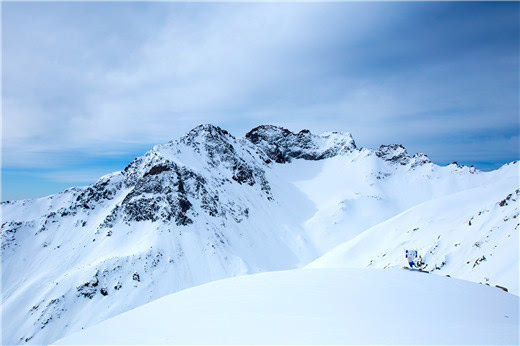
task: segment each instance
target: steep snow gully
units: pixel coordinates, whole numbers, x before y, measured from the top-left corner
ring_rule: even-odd
[[[515,161],[489,173],[455,163],[442,167],[431,162],[425,154],[409,155],[402,145],[383,145],[373,150],[358,147],[350,134],[333,132],[315,135],[306,130],[297,133],[275,126],[259,126],[239,139],[215,125],[200,125],[179,139],[153,148],[129,164],[124,170],[103,176],[91,186],[68,188],[61,193],[38,199],[2,202],[1,231],[2,269],[2,343],[7,344],[46,344],[167,295],[212,281],[248,274],[299,268],[306,266],[327,270],[331,268],[401,268],[404,263],[404,249],[418,249],[431,273],[507,288],[512,299],[518,299],[519,164]]]

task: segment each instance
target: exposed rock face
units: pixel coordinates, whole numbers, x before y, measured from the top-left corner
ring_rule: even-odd
[[[280,127],[269,125],[264,125],[255,128],[246,134],[246,138],[259,147],[268,155],[270,159],[278,163],[284,163],[289,162],[294,159],[319,160],[329,158],[356,149],[355,142],[350,134],[333,132],[320,135],[312,135],[309,130],[303,130],[296,134],[286,129]]]
[[[407,151],[402,145],[398,144],[394,144],[390,145],[382,145],[375,151],[375,155],[387,161],[404,165],[408,164],[410,161],[410,157],[407,152]]]
[[[427,155],[423,153],[417,153],[412,156],[409,155],[405,147],[400,144],[392,144],[390,145],[382,145],[377,149],[374,152],[376,156],[388,162],[405,166],[409,165],[411,169],[427,164],[431,162]],[[462,168],[463,166],[458,167]]]
[[[173,163],[155,165],[149,171],[158,172],[162,173],[151,174],[147,173],[141,178],[137,180],[133,189],[126,196],[123,200],[119,208],[109,215],[111,225],[118,217],[126,222],[137,221],[137,222],[149,220],[155,222],[161,220],[165,222],[172,220],[178,225],[186,225],[192,223],[193,212],[189,212],[192,205],[190,199],[200,199],[204,196],[204,206],[214,197],[205,189],[205,178],[184,167],[180,167]]]
[[[71,188],[57,194],[39,199],[3,202],[1,232],[3,297],[4,325],[3,342],[8,344],[27,343],[48,344],[67,334],[170,293],[209,281],[247,273],[295,268],[311,261],[321,254],[314,238],[301,226],[314,215],[334,215],[333,223],[339,225],[355,217],[354,210],[376,203],[378,216],[383,205],[395,205],[396,199],[378,188],[391,182],[394,175],[416,174],[417,180],[429,186],[437,168],[424,154],[409,155],[401,145],[381,146],[378,150],[358,149],[350,134],[332,132],[314,136],[306,129],[297,133],[275,126],[258,126],[241,139],[214,125],[199,125],[178,140],[154,147],[144,155],[133,160],[124,170],[106,175],[90,186]],[[352,188],[348,197],[334,195],[339,204],[327,203],[331,210],[317,211],[296,184],[282,175],[281,170],[291,168],[290,163],[295,160],[322,161],[303,163],[318,167],[327,162],[341,163],[342,174],[316,184],[319,191],[327,184],[340,191]],[[450,179],[462,179],[467,168],[448,166]],[[503,204],[516,202],[519,193],[505,199]],[[336,233],[327,228],[320,236]],[[351,171],[356,171],[349,178],[344,177]],[[94,311],[88,317],[83,311]]]
[[[431,163],[431,162],[427,155],[423,153],[417,153],[411,158],[410,162],[413,169],[414,168],[418,166],[421,166],[426,164]]]
[[[134,160],[124,171],[124,185],[130,190],[120,204],[116,206],[106,218],[100,228],[111,228],[118,219],[128,223],[134,221],[170,222],[172,219],[178,226],[191,224],[201,211],[213,217],[229,215],[236,218],[244,215],[234,209],[228,208],[219,201],[219,186],[225,186],[234,182],[251,186],[258,185],[268,199],[270,199],[270,187],[265,177],[264,164],[265,156],[253,157],[246,148],[246,157],[234,149],[242,144],[226,131],[211,125],[202,125],[195,128],[177,142],[171,142],[165,145],[156,147],[142,157]],[[175,155],[189,154],[207,171],[216,170],[209,177],[192,167],[176,163]],[[121,188],[121,182],[105,192],[102,188],[108,186],[109,180],[97,184],[92,188],[97,194],[93,195],[100,199],[111,199],[115,188]],[[200,206],[200,211],[193,209],[193,202]]]

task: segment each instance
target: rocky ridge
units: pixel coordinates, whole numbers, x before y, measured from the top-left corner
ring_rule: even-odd
[[[275,126],[258,126],[240,140],[216,125],[199,125],[178,140],[157,146],[132,162],[122,171],[106,175],[90,186],[68,189],[58,194],[33,200],[3,202],[1,230],[3,297],[2,309],[12,316],[5,324],[4,343],[49,343],[64,335],[172,292],[220,278],[269,270],[289,269],[304,265],[323,253],[317,249],[314,236],[303,225],[316,212],[294,182],[280,172],[282,166],[290,169],[298,160],[321,168],[339,160],[345,172],[366,172],[366,176],[352,176],[351,187],[357,189],[349,200],[340,200],[332,206],[334,214],[346,210],[348,218],[359,217],[353,203],[383,203],[392,190],[378,192],[372,187],[412,176],[428,187],[434,177],[445,179],[447,188],[464,188],[468,184],[460,180],[469,173],[482,180],[479,171],[462,166],[439,168],[423,154],[409,155],[404,147],[397,145],[382,146],[375,150],[358,148],[350,134],[333,132],[315,136],[306,129],[297,133]],[[344,226],[328,216],[322,226],[330,228],[318,237],[338,233],[331,223]],[[411,203],[400,203],[387,199],[400,207],[387,214],[400,212]],[[432,196],[413,197],[417,203]],[[332,190],[346,189],[341,183]]]

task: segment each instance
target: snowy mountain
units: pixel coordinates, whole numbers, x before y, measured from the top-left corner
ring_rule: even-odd
[[[519,295],[519,245],[518,225],[520,189],[516,188],[519,179],[513,176],[495,183],[481,186],[431,200],[415,206],[400,214],[365,231],[355,238],[340,245],[312,263],[307,267],[318,268],[364,267],[383,268],[398,267],[403,264],[404,249],[417,249],[425,263],[424,270],[486,284],[507,287],[510,292]]]
[[[519,298],[494,288],[465,281],[403,270],[349,269],[298,269],[296,270],[265,273],[221,280],[175,293],[105,321],[95,326],[60,340],[56,344],[64,345],[85,344],[93,345],[108,344],[274,344],[278,345],[305,344],[368,344],[372,345],[393,344],[417,345],[424,344],[494,344],[518,344]]]
[[[350,134],[333,132],[316,135],[311,134],[309,130],[303,130],[296,134],[286,129],[275,126],[267,126],[263,125],[255,128],[246,134],[245,138],[252,142],[268,155],[270,159],[278,163],[285,163],[289,162],[293,159],[318,160],[329,158],[344,153],[350,152],[356,149],[355,142]]]
[[[258,126],[240,140],[216,126],[200,125],[178,140],[157,146],[132,162],[122,171],[106,175],[90,186],[71,188],[58,194],[38,199],[2,203],[2,278],[3,344],[48,343],[171,293],[211,281],[246,274],[302,267],[339,245],[345,243],[316,262],[325,266],[400,267],[405,246],[414,246],[421,252],[431,269],[445,262],[440,273],[475,281],[503,285],[518,295],[518,285],[512,284],[518,272],[518,162],[512,163],[492,172],[484,172],[454,163],[445,167],[434,165],[425,154],[409,155],[403,146],[383,145],[376,149],[358,148],[349,133],[330,133],[315,135],[306,130],[295,133],[276,126]],[[361,247],[352,246],[371,236]],[[425,256],[433,248],[435,255]]]

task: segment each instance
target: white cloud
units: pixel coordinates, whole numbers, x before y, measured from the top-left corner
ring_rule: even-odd
[[[8,21],[7,40],[4,50],[7,71],[4,85],[3,134],[4,166],[55,166],[63,164],[62,153],[79,152],[95,156],[111,152],[127,153],[135,148],[175,139],[199,123],[217,123],[238,135],[261,123],[275,123],[295,129],[308,128],[315,131],[344,130],[352,132],[359,143],[370,146],[391,142],[419,144],[422,137],[439,138],[462,131],[500,130],[518,125],[518,118],[512,113],[515,91],[504,90],[504,66],[515,66],[510,58],[471,60],[477,55],[471,50],[452,59],[441,58],[423,65],[409,61],[420,47],[427,45],[429,37],[415,37],[403,23],[419,21],[424,12],[420,7],[403,4],[207,4],[160,3],[149,5],[122,4],[114,8],[100,3],[107,11],[97,15],[94,7],[64,7],[59,11],[15,11],[15,7],[4,9],[4,16],[12,13],[16,20]],[[389,41],[387,33],[403,31],[403,40]],[[446,33],[432,32],[438,45]],[[483,150],[489,159],[497,154]],[[446,45],[446,52],[457,49]]]

